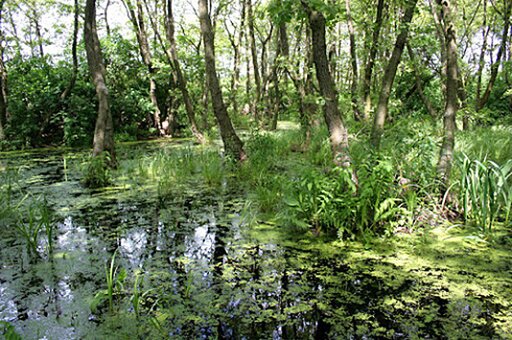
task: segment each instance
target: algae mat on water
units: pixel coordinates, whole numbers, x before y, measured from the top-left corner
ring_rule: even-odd
[[[12,215],[1,222],[0,318],[26,339],[236,338],[306,339],[311,338],[405,338],[512,338],[512,310],[511,233],[504,228],[495,231],[494,238],[486,241],[471,236],[471,232],[448,226],[421,229],[413,234],[400,234],[367,243],[345,243],[304,233],[298,234],[291,228],[249,220],[246,208],[247,194],[232,178],[204,182],[202,168],[194,164],[195,151],[182,146],[153,143],[129,146],[120,150],[121,168],[114,173],[114,186],[101,191],[89,191],[80,186],[77,170],[84,156],[66,152],[67,164],[62,154],[42,156],[32,164],[29,158],[20,158],[19,187],[22,193],[44,194],[54,211],[55,237],[54,252],[49,255],[42,240],[38,247],[40,258],[30,259],[24,248],[24,242],[15,231]],[[111,275],[113,309],[109,311],[106,271],[110,268],[118,268]],[[15,167],[17,159],[8,159],[8,167]],[[209,173],[208,179],[215,178],[216,173]]]

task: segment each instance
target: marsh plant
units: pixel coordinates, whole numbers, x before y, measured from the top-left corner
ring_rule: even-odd
[[[108,152],[103,152],[102,154],[95,157],[91,157],[89,161],[84,165],[86,166],[85,173],[83,180],[84,186],[94,189],[109,186],[112,180],[110,169],[112,160]]]
[[[19,212],[20,216],[18,221],[15,226],[17,231],[25,242],[27,249],[27,253],[31,256],[40,256],[39,249],[40,235],[44,232],[47,253],[49,258],[53,252],[54,224],[52,222],[52,215],[46,199],[42,200],[37,200],[24,208],[20,208]]]
[[[512,161],[510,160],[501,165],[489,160],[471,160],[466,154],[462,154],[458,161],[460,171],[459,186],[459,200],[462,205],[464,216],[464,220],[474,224],[485,233],[492,233],[494,224],[500,217],[506,226],[509,222],[512,203],[512,185],[510,185],[512,173]]]
[[[108,265],[105,265],[105,275],[106,289],[102,290],[96,294],[91,304],[91,311],[96,312],[101,304],[103,304],[106,300],[108,303],[108,308],[109,312],[113,312],[114,308],[114,298],[119,295],[123,293],[124,289],[124,282],[126,278],[127,274],[126,270],[123,268],[119,269],[119,266],[116,265],[116,261],[117,249],[112,256],[110,260]]]

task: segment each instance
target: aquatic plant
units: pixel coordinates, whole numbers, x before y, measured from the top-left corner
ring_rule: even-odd
[[[217,152],[207,151],[203,151],[196,156],[198,163],[198,168],[200,169],[200,173],[203,179],[207,186],[212,187],[217,187],[221,186],[223,181],[226,176],[226,170],[223,164],[222,160],[220,156]]]
[[[0,321],[0,335],[3,335],[4,339],[7,340],[21,340],[23,339],[16,331],[14,326],[8,322],[6,321]]]
[[[39,256],[38,248],[39,246],[39,236],[41,231],[44,231],[46,238],[48,257],[53,253],[53,244],[54,226],[52,222],[51,210],[46,199],[32,201],[28,206],[23,209],[18,206],[19,219],[15,225],[15,227],[21,237],[26,241],[27,251],[31,256]]]
[[[494,224],[501,213],[506,226],[509,221],[512,202],[512,187],[510,184],[510,179],[512,175],[512,161],[509,161],[502,165],[486,159],[482,161],[476,160],[471,160],[467,155],[463,154],[458,161],[460,174],[459,183],[459,201],[461,202],[464,215],[464,220],[472,222],[485,233],[492,233]]]
[[[82,181],[85,187],[92,188],[92,189],[106,187],[111,183],[111,176],[109,164],[111,160],[108,152],[104,152],[100,155],[95,157],[91,157],[86,164],[86,168],[84,176]]]
[[[106,289],[99,291],[95,296],[91,304],[91,311],[96,312],[99,306],[106,300],[108,301],[108,310],[113,313],[114,307],[114,297],[117,295],[122,293],[124,289],[124,282],[126,278],[127,274],[126,270],[122,267],[119,271],[119,267],[115,263],[117,253],[117,249],[112,256],[110,260],[109,265],[105,265],[105,277]]]

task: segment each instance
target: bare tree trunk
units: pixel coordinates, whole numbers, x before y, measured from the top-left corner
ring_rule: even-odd
[[[79,27],[79,5],[78,0],[74,0],[74,25],[72,47],[72,58],[73,66],[71,78],[66,89],[62,93],[60,97],[61,101],[65,100],[74,88],[76,82],[78,70],[77,44],[78,35]]]
[[[107,36],[110,36],[111,34],[111,32],[108,17],[108,10],[111,4],[111,0],[107,0],[106,5],[105,3],[104,14],[105,26],[106,28]]]
[[[178,58],[176,41],[174,36],[175,32],[172,4],[172,0],[167,0],[167,11],[166,26],[167,38],[169,42],[169,51],[168,53],[171,59],[174,72],[178,87],[179,88],[183,98],[187,115],[192,133],[199,143],[204,144],[206,141],[199,129],[196,122],[194,107],[187,88],[187,81],[182,72],[180,63]]]
[[[457,62],[458,58],[457,53],[457,46],[454,20],[455,10],[449,0],[438,0],[438,3],[442,6],[441,15],[444,25],[445,44],[442,48],[446,51],[447,72],[446,85],[446,101],[443,121],[444,125],[444,133],[437,170],[438,176],[441,182],[441,191],[444,195],[449,186],[449,181],[453,157],[453,151],[455,140],[455,132],[456,130],[455,119],[458,108],[457,101],[458,78],[457,69],[458,71]]]
[[[127,8],[128,16],[133,25],[139,46],[139,49],[142,59],[148,70],[150,80],[149,96],[154,108],[153,115],[153,124],[155,129],[157,129],[162,136],[163,132],[160,119],[161,114],[156,93],[157,91],[157,86],[155,78],[156,72],[152,62],[152,57],[147,36],[143,14],[142,4],[140,0],[136,0],[136,4],[137,12],[135,11],[135,7],[131,1],[132,0],[123,0],[123,2]]]
[[[234,56],[233,57],[233,72],[231,78],[231,83],[230,100],[233,107],[233,112],[238,115],[239,109],[237,97],[238,89],[240,85],[240,76],[241,54],[241,48],[243,40],[245,27],[245,1],[241,1],[241,12],[240,23],[238,27],[238,36],[236,36],[236,30],[231,37],[231,35],[228,36],[233,49]],[[234,27],[235,25],[231,22]]]
[[[371,83],[373,70],[378,49],[378,45],[381,27],[382,27],[382,20],[384,4],[384,0],[378,0],[377,7],[377,12],[372,35],[372,41],[367,61],[365,68],[362,94],[363,92],[364,114],[366,117],[370,114],[371,108]]]
[[[93,156],[97,156],[106,151],[110,153],[111,160],[113,166],[115,163],[115,153],[113,133],[113,124],[109,104],[109,95],[105,80],[106,71],[103,62],[101,48],[97,33],[96,22],[96,0],[86,0],[84,34],[86,48],[87,60],[92,79],[95,86],[98,103],[98,115],[94,132],[93,149]]]
[[[321,95],[325,101],[324,108],[324,115],[330,136],[330,142],[333,153],[333,159],[335,166],[344,167],[349,167],[351,163],[348,147],[348,132],[343,122],[338,106],[338,99],[333,80],[329,70],[329,65],[326,53],[325,24],[325,18],[322,13],[311,9],[306,2],[302,0],[302,3],[309,17],[309,24],[312,34],[313,58],[314,62]]]
[[[3,90],[7,87],[6,86],[5,82],[7,78],[6,74],[6,70],[3,58],[4,58],[4,49],[5,37],[3,31],[3,16],[4,4],[5,0],[0,0],[0,141],[5,140],[5,127],[7,120],[7,100],[6,91]]]
[[[256,46],[255,32],[254,25],[254,18],[253,11],[252,0],[247,0],[246,4],[247,14],[248,31],[249,31],[248,38],[249,36],[251,54],[256,91],[253,104],[253,113],[256,120],[259,120],[259,109],[258,107],[261,96],[261,81],[260,70],[258,60],[258,56]]]
[[[374,119],[374,122],[371,135],[371,144],[377,149],[379,149],[381,137],[383,133],[384,126],[388,111],[388,105],[389,99],[399,63],[400,63],[402,53],[408,36],[409,28],[416,6],[417,0],[409,0],[407,3],[407,7],[404,16],[400,25],[400,32],[398,36],[389,62],[385,70],[377,108]]]
[[[237,135],[233,127],[223,100],[222,93],[216,70],[214,42],[214,36],[210,16],[208,10],[208,0],[199,0],[199,15],[201,31],[203,38],[206,75],[209,82],[209,87],[213,105],[213,110],[218,123],[225,150],[226,155],[234,160],[244,160],[246,157],[242,142]]]
[[[497,78],[498,72],[502,57],[506,52],[506,47],[508,39],[508,35],[510,26],[510,20],[512,4],[510,1],[505,1],[504,18],[504,25],[502,33],[502,38],[501,42],[496,58],[494,62],[491,66],[491,72],[489,80],[485,91],[481,98],[479,98],[478,102],[476,107],[477,111],[481,110],[487,103],[490,97],[491,92]]]
[[[43,40],[40,23],[39,22],[39,16],[35,9],[32,9],[33,21],[38,45],[40,57],[44,59]]]
[[[357,91],[358,89],[358,79],[359,75],[358,70],[356,49],[355,32],[351,15],[350,6],[350,0],[345,0],[346,14],[347,18],[347,22],[349,34],[350,48],[350,57],[352,69],[351,90],[351,102],[355,121],[356,120],[366,119],[364,112],[361,112],[359,106],[359,100]]]
[[[407,45],[407,49],[411,60],[413,64],[415,80],[416,89],[426,109],[429,114],[433,119],[437,118],[437,113],[432,104],[430,100],[425,94],[423,90],[423,86],[418,70],[417,59],[413,49],[408,42]]]

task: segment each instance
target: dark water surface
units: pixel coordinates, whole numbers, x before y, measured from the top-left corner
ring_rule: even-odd
[[[409,265],[403,254],[373,251],[361,247],[354,250],[306,235],[296,235],[289,229],[263,223],[247,223],[243,212],[247,197],[236,184],[227,182],[221,188],[213,189],[193,184],[175,193],[160,198],[154,185],[135,186],[133,177],[116,181],[116,186],[100,191],[85,190],[80,183],[77,167],[87,154],[55,150],[17,155],[0,155],[1,168],[19,169],[19,186],[33,197],[44,195],[54,214],[55,233],[53,254],[48,255],[45,241],[41,239],[38,250],[40,258],[29,256],[25,243],[10,223],[1,225],[0,320],[7,321],[25,339],[89,339],[204,338],[265,339],[389,338],[394,339],[424,338],[508,338],[510,330],[510,257],[507,253],[492,262],[494,269],[486,268],[483,273],[461,263],[463,252],[458,250],[446,255],[432,251],[413,258],[417,262]],[[171,143],[124,145],[119,153],[121,160],[174,147]],[[107,287],[106,274],[114,253],[118,276],[122,282],[113,298],[113,311],[109,311],[108,301],[102,294]],[[135,283],[138,279],[139,307],[134,308]],[[466,260],[480,261],[470,252],[466,252]]]

